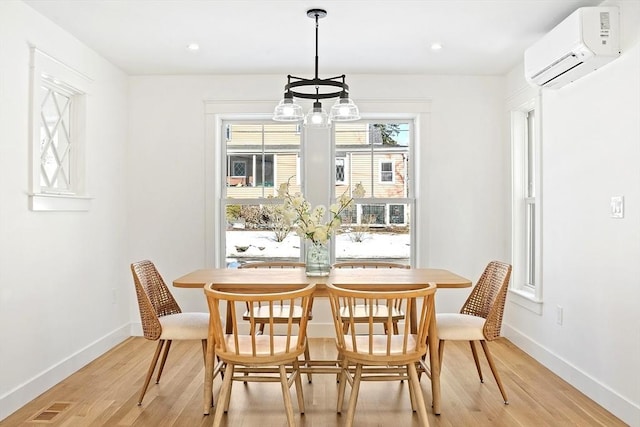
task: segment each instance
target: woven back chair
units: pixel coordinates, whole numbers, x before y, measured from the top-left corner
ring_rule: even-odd
[[[387,332],[387,326],[385,321],[390,311],[393,319],[392,325],[393,327],[393,333],[398,334],[398,321],[402,319],[404,315],[402,308],[402,300],[392,301],[389,306],[386,301],[381,301],[375,300],[373,308],[374,316],[374,323],[379,323],[384,325],[385,332]],[[366,268],[383,269],[390,268],[409,269],[410,265],[390,262],[354,261],[348,262],[338,262],[333,264],[333,268],[349,268],[353,269],[360,268]],[[367,301],[359,300],[354,300],[354,305],[353,310],[356,323],[367,323],[369,318],[365,315],[370,311],[367,308]],[[348,332],[349,323],[345,321],[344,328],[344,332]]]
[[[219,426],[224,412],[228,410],[233,380],[246,381],[275,381],[281,383],[285,409],[289,426],[295,426],[292,402],[289,388],[295,382],[300,414],[304,412],[304,402],[300,375],[298,358],[307,348],[306,327],[315,285],[310,285],[302,289],[288,292],[256,294],[221,292],[213,289],[213,285],[204,287],[211,315],[210,336],[214,338],[216,356],[224,363],[224,379],[215,413],[213,426]],[[257,302],[266,307],[269,314],[266,320],[267,327],[262,335],[255,332],[264,319],[257,320],[250,311],[248,324],[243,321],[245,305],[253,306]],[[284,323],[284,306],[299,306],[302,310],[300,318],[295,320],[292,310],[288,310]],[[227,324],[223,325],[221,318],[221,305],[232,311],[226,314]],[[268,375],[268,368],[276,366],[279,376]],[[244,372],[250,372],[257,375],[237,376],[244,367]]]
[[[361,381],[402,381],[408,378],[412,409],[418,412],[420,425],[427,427],[428,423],[425,403],[416,368],[427,350],[426,340],[430,321],[433,315],[436,284],[430,284],[426,287],[412,290],[391,292],[358,291],[341,288],[327,283],[336,334],[336,344],[341,365],[337,405],[337,412],[341,413],[347,381],[352,387],[345,426],[350,427],[353,423],[360,385]],[[373,309],[368,310],[366,326],[362,324],[361,319],[355,319],[355,300],[366,301],[366,307],[373,308],[376,300],[385,300],[388,304],[396,300],[402,300],[407,308],[400,321],[398,334],[376,333],[374,326],[375,313]],[[385,319],[375,319],[387,323],[387,328],[391,328],[394,320],[390,310]],[[344,323],[349,323],[348,331],[344,332]],[[355,364],[355,372],[351,368]],[[414,305],[410,300],[416,300]]]
[[[269,317],[268,307],[263,305],[260,301],[255,301],[252,307],[247,306],[247,310],[243,315],[243,320],[249,320],[251,314],[258,325],[258,332],[263,333]],[[280,261],[267,261],[263,262],[253,262],[241,265],[239,269],[253,268],[254,269],[277,269],[300,268],[304,268],[306,264],[302,262]],[[281,307],[276,310],[278,314],[274,317],[275,323],[286,323],[288,320],[290,307],[283,300],[277,304]],[[302,307],[294,306],[292,312],[294,321],[300,323],[302,312]],[[310,359],[310,354],[307,346],[304,353],[305,366]],[[312,381],[312,374],[308,373],[307,378],[310,384]],[[310,309],[308,321],[312,319],[312,314]]]
[[[139,308],[144,338],[154,341],[158,339],[158,344],[147,373],[137,404],[141,404],[158,361],[160,355],[163,351],[162,359],[157,374],[156,383],[159,383],[170,349],[172,340],[187,339],[200,339],[202,343],[203,355],[206,355],[206,348],[209,318],[208,313],[183,313],[152,261],[146,260],[132,263],[131,267]]]
[[[491,370],[502,395],[504,402],[508,404],[507,395],[486,342],[494,340],[500,336],[503,314],[512,266],[498,261],[492,261],[487,266],[461,309],[459,313],[445,313],[437,314],[436,321],[439,340],[439,357],[441,364],[446,340],[469,341],[472,353],[481,382],[483,382],[483,377],[475,345],[475,340],[480,342]]]

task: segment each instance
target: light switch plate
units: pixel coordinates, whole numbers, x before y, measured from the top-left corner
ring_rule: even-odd
[[[624,197],[622,196],[612,196],[611,199],[611,212],[610,214],[611,218],[623,218],[624,216]]]

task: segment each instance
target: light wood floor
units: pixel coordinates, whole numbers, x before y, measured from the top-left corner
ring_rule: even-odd
[[[1,422],[0,426],[211,426],[214,416],[202,416],[202,394],[203,366],[200,342],[174,342],[160,384],[151,383],[142,406],[136,406],[139,390],[156,344],[141,338],[131,338],[40,396]],[[430,426],[605,426],[609,427],[626,425],[504,339],[490,343],[511,403],[505,406],[484,359],[485,384],[479,382],[467,343],[447,342],[442,375],[442,415],[435,416],[428,405]],[[418,426],[418,416],[411,411],[407,383],[391,382],[368,382],[361,385],[355,421],[357,426]],[[286,422],[279,383],[234,383],[229,411],[222,421],[228,426],[285,426]],[[310,385],[303,376],[306,415],[295,414],[299,426],[342,426],[344,418],[335,413],[337,387],[335,375],[315,375]],[[311,339],[311,359],[336,357],[332,339]],[[427,402],[431,401],[430,384],[424,375],[421,383]],[[54,417],[47,423],[30,421],[49,407],[45,414]],[[221,382],[217,376],[214,386],[214,396],[218,392]],[[293,410],[297,410],[295,395]]]

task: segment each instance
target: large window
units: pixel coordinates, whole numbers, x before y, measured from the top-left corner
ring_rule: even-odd
[[[342,216],[344,226],[335,240],[335,257],[336,261],[359,260],[384,260],[411,264],[411,232],[410,219],[414,204],[410,182],[410,162],[412,134],[412,123],[408,121],[385,121],[380,120],[348,123],[336,123],[334,127],[335,159],[344,159],[348,173],[344,181],[352,185],[362,184],[366,191],[364,198],[357,201],[356,205]],[[335,180],[335,197],[339,197],[345,191],[350,191],[351,187]]]
[[[307,160],[313,160],[313,168],[304,172],[302,155],[310,150],[302,149],[304,134],[296,124],[231,120],[223,122],[222,145],[225,170],[222,195],[224,214],[224,237],[225,264],[232,268],[251,261],[283,260],[294,261],[303,259],[304,244],[288,224],[281,209],[281,200],[277,198],[278,186],[288,181],[291,193],[311,191],[307,196],[316,196],[326,187],[326,204],[346,193],[351,194],[356,184],[362,184],[366,190],[365,196],[341,214],[342,224],[335,237],[331,239],[333,259],[388,260],[411,264],[411,234],[410,219],[414,204],[410,194],[409,164],[412,123],[408,121],[396,122],[368,122],[336,123],[326,136],[327,144],[334,137],[333,157],[321,160],[312,154]],[[326,185],[310,190],[301,184],[318,183],[323,170],[329,175]],[[381,181],[381,168],[386,173],[391,172],[392,176]],[[332,166],[336,173],[330,173]]]
[[[542,293],[540,273],[541,248],[540,243],[541,229],[539,195],[539,156],[540,148],[538,108],[535,99],[523,104],[511,111],[512,149],[512,191],[513,233],[512,243],[513,261],[513,270],[511,290],[516,294],[515,302],[525,306],[539,313]]]
[[[225,186],[223,190],[223,201],[225,217],[225,254],[227,266],[233,267],[246,262],[260,260],[285,260],[296,261],[300,259],[300,240],[287,225],[278,206],[281,202],[276,198],[278,186],[282,183],[289,181],[292,191],[301,191],[298,180],[301,136],[297,125],[266,122],[229,121],[223,124],[224,134],[223,155],[226,159]]]

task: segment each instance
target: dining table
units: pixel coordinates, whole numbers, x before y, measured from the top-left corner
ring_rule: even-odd
[[[444,269],[426,268],[396,269],[331,269],[328,276],[308,276],[303,268],[277,269],[236,269],[214,268],[212,269],[200,269],[187,273],[173,281],[173,287],[203,289],[210,285],[217,290],[231,292],[248,292],[253,293],[290,291],[312,284],[317,285],[312,297],[328,297],[326,283],[351,289],[389,291],[408,290],[420,288],[432,283],[436,284],[438,289],[464,288],[471,287],[472,283],[469,279]],[[433,410],[436,415],[440,415],[440,366],[438,354],[438,343],[435,310],[429,324],[428,338],[429,358],[429,373],[431,380]],[[207,342],[207,355],[205,363],[204,400],[204,413],[208,415],[212,400],[213,373],[215,364],[214,342]],[[307,371],[315,373],[334,373],[335,369],[330,371],[322,367],[338,361],[324,361],[316,366],[310,364]],[[411,319],[411,328],[415,331],[415,320]]]

